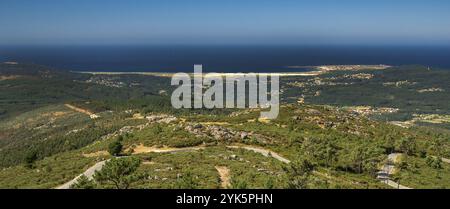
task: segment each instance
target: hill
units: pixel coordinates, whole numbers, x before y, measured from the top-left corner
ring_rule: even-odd
[[[429,75],[421,68],[408,71],[402,68],[366,72],[334,72],[316,77],[283,77],[283,103],[277,120],[257,120],[260,110],[175,110],[171,108],[169,95],[172,89],[168,78],[145,75],[102,75],[80,74],[51,70],[41,66],[4,64],[0,66],[1,79],[0,107],[4,112],[0,121],[0,188],[55,188],[71,180],[97,163],[116,158],[110,154],[111,148],[120,143],[119,155],[124,159],[140,159],[136,172],[141,178],[131,183],[129,188],[390,188],[386,178],[411,188],[450,188],[450,167],[446,159],[450,158],[450,135],[441,127],[417,125],[407,128],[394,125],[380,118],[399,113],[387,111],[379,113],[372,109],[355,109],[353,105],[367,105],[395,108],[408,114],[415,112],[445,114],[447,104],[438,101],[428,108],[428,102],[406,104],[412,98],[418,101],[426,96],[412,92],[426,87],[441,88],[443,92],[429,93],[435,97],[446,97],[447,88],[444,84],[443,72],[433,72]],[[414,87],[403,89],[404,82],[399,83],[400,87],[388,85],[381,89],[382,84],[402,80],[406,77],[410,82],[416,82]],[[396,98],[389,103],[377,103],[376,98],[382,98],[393,93]],[[96,188],[115,188],[114,184],[101,181],[93,183]],[[302,93],[306,102],[298,104],[296,98]],[[339,100],[340,96],[351,98],[350,102]],[[431,111],[435,108],[441,108],[441,112]],[[428,79],[435,79],[433,86]],[[362,95],[363,90],[371,92]],[[352,91],[355,86],[361,87]]]

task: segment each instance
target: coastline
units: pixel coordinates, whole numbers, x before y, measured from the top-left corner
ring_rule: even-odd
[[[177,73],[157,72],[106,72],[84,71],[71,71],[69,72],[78,73],[96,75],[143,75],[150,76],[167,77],[171,77]],[[313,71],[309,72],[289,72],[267,73],[256,73],[254,74],[261,75],[277,75],[281,77],[294,76],[316,76],[322,73],[321,71]],[[204,73],[206,77],[209,74],[213,74],[223,76],[228,76],[239,75],[244,74],[242,73]],[[193,73],[186,73],[190,75],[195,74]]]
[[[297,69],[302,69],[309,68],[313,70],[305,72],[280,72],[266,73],[268,72],[260,73],[255,74],[262,75],[277,75],[281,77],[309,76],[317,76],[324,73],[335,71],[349,71],[372,70],[384,70],[393,66],[379,64],[381,65],[333,65],[311,66],[287,66],[287,68],[294,69],[299,68]],[[164,77],[171,77],[177,73],[161,72],[110,72],[104,71],[106,72],[100,71],[71,71],[69,72],[78,73],[96,75],[142,75]],[[214,73],[215,75],[228,76],[239,75],[243,73]],[[205,76],[208,76],[209,73],[205,73]],[[186,73],[191,75],[194,73]]]

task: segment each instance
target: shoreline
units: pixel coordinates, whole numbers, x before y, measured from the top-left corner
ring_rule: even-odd
[[[324,73],[336,71],[350,71],[373,70],[382,70],[393,67],[392,66],[379,64],[381,65],[333,65],[311,66],[287,66],[287,68],[294,69],[296,68],[301,69],[309,68],[313,70],[309,71],[303,72],[269,72],[257,73],[253,72],[243,73],[223,73],[205,72],[206,77],[210,73],[214,73],[215,75],[226,76],[241,75],[243,74],[254,73],[258,75],[264,75],[268,76],[273,75],[277,75],[281,77],[307,76],[317,76]],[[164,77],[171,77],[177,73],[169,72],[125,72],[91,71],[71,71],[69,72],[78,73],[96,75],[142,75]],[[186,73],[191,75],[194,73]]]
[[[171,77],[177,73],[157,72],[107,72],[85,71],[71,71],[69,72],[85,74],[98,75],[141,75],[150,76],[167,77]],[[309,72],[287,72],[267,73],[268,72],[260,73],[256,73],[254,74],[261,75],[277,75],[281,77],[292,76],[315,76],[323,73],[320,71],[311,71]],[[202,73],[206,76],[208,76],[208,74],[213,74],[223,76],[229,76],[247,74],[249,73]],[[189,75],[193,75],[195,73],[186,73]]]

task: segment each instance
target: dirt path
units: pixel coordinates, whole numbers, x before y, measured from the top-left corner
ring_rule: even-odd
[[[237,149],[241,149],[239,148],[245,149],[251,151],[255,151],[253,152],[259,153],[267,157],[272,157],[284,163],[290,163],[291,161],[270,150],[265,149],[256,147],[249,146],[243,145],[236,145],[234,146],[227,146],[228,148]]]
[[[94,176],[95,172],[101,170],[102,168],[108,160],[106,160],[97,163],[91,167],[89,168],[83,173],[76,177],[70,181],[60,186],[56,187],[56,189],[70,189],[72,185],[74,185],[82,175],[84,175],[89,179],[93,179],[93,174]]]
[[[65,104],[66,107],[73,110],[87,115],[91,118],[94,119],[99,117],[99,116],[93,113],[88,110],[77,107],[69,104]]]
[[[230,171],[227,167],[223,166],[215,166],[215,167],[219,174],[221,182],[221,188],[229,188],[231,186],[230,179]]]
[[[150,153],[173,153],[178,152],[195,151],[200,150],[206,148],[204,147],[199,147],[201,146],[193,147],[176,148],[166,147],[161,148],[151,147],[147,147],[143,145],[137,145],[133,150],[133,154]]]
[[[19,78],[22,76],[16,75],[13,75],[9,76],[0,76],[0,81],[7,80],[14,80]]]

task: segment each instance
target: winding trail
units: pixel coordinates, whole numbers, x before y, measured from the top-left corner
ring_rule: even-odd
[[[277,160],[286,164],[292,163],[289,159],[285,158],[280,155],[279,154],[267,149],[246,145],[235,145],[233,146],[227,146],[228,148],[237,149],[243,149],[255,152],[267,157],[272,157]],[[314,174],[334,181],[340,182],[344,182],[348,184],[359,185],[361,185],[361,183],[352,181],[350,181],[332,176],[318,171],[313,171]]]
[[[193,151],[198,151],[207,147],[195,146],[197,147],[172,148],[166,147],[164,148],[146,147],[142,145],[138,145],[134,150],[133,154],[148,153],[171,153]],[[251,146],[247,145],[231,145],[225,147],[232,149],[243,149],[255,152],[260,154],[266,157],[271,157],[279,161],[288,164],[292,162],[290,160],[270,150],[258,147]],[[76,183],[79,178],[84,175],[90,179],[92,179],[95,172],[101,170],[104,165],[108,160],[106,160],[97,163],[93,166],[88,169],[82,174],[81,174],[70,181],[60,186],[56,187],[56,189],[70,189],[71,186]],[[215,167],[219,174],[221,181],[221,188],[228,188],[230,185],[230,171],[227,167],[223,166],[215,166]],[[324,177],[338,181],[343,181],[352,184],[360,184],[357,182],[347,181],[347,180],[334,177],[318,171],[314,171],[315,174]],[[384,182],[390,186],[395,188],[406,189],[410,189],[410,188],[400,185],[393,181],[388,179]]]

